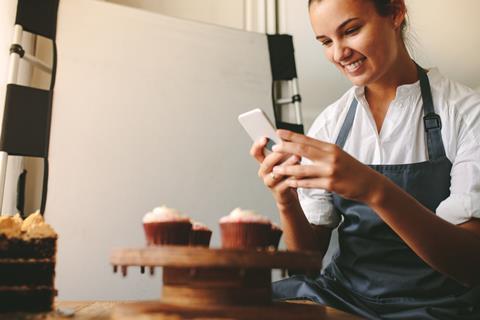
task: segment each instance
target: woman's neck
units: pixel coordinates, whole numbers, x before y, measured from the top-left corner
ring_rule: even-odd
[[[388,105],[395,97],[397,88],[402,85],[414,83],[418,80],[417,68],[414,62],[407,53],[405,48],[405,51],[401,58],[390,68],[385,75],[377,81],[366,86],[365,91],[368,103],[370,103],[370,99],[379,103]]]

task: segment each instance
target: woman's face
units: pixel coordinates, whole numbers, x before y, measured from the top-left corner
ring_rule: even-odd
[[[313,29],[317,39],[324,47],[327,58],[338,67],[341,72],[355,85],[366,85],[388,80],[390,70],[396,59],[402,42],[399,29],[404,17],[387,16],[383,17],[378,14],[372,1],[366,0],[324,0],[310,4],[310,16]]]

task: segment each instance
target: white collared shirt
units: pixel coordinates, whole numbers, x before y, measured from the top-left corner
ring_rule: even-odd
[[[307,135],[323,141],[334,143],[338,135],[354,96],[359,102],[351,130],[343,149],[363,163],[377,165],[407,164],[426,161],[428,157],[423,120],[423,114],[420,84],[418,80],[415,84],[398,86],[395,99],[390,104],[379,134],[364,94],[364,87],[352,87],[338,100],[323,111],[317,118],[310,129]],[[480,218],[480,94],[465,86],[450,80],[441,75],[437,69],[432,69],[428,72],[435,111],[441,117],[442,125],[441,133],[447,157],[452,162],[450,196],[439,204],[436,215],[451,223],[458,224],[468,221],[473,217]],[[342,218],[325,199],[323,189],[298,189],[299,198],[304,212],[310,223],[332,227],[336,227]],[[308,164],[308,158],[301,161]]]

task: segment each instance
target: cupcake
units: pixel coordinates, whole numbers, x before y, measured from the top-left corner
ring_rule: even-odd
[[[277,225],[274,223],[271,224],[270,243],[270,247],[273,247],[276,251],[278,248],[278,244],[279,246],[280,239],[283,233],[282,229]]]
[[[189,238],[192,227],[192,225],[189,218],[183,215],[177,210],[163,206],[155,208],[150,212],[147,213],[143,218],[143,223],[147,244],[148,246],[157,245],[189,245]]]
[[[271,224],[269,219],[250,210],[243,210],[238,207],[227,216],[220,218],[220,225],[222,244],[222,248],[267,248],[271,242]]]
[[[190,238],[189,242],[191,246],[200,246],[209,247],[212,231],[205,225],[201,223],[197,222],[192,222],[192,229],[190,233]]]

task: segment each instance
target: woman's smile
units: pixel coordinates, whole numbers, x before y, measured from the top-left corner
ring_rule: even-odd
[[[354,76],[361,72],[362,66],[364,65],[364,61],[367,59],[364,57],[360,58],[350,62],[345,63],[341,63],[341,65],[345,71],[351,75],[352,76]]]

